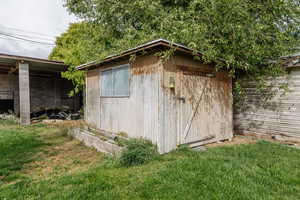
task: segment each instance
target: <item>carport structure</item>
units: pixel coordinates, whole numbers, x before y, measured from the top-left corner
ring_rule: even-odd
[[[30,124],[30,119],[31,113],[49,109],[59,109],[66,106],[74,110],[79,108],[79,102],[78,98],[71,98],[66,94],[71,90],[72,86],[71,82],[61,78],[61,72],[65,71],[67,67],[63,62],[44,59],[12,55],[4,54],[0,54],[0,105],[2,105],[0,109],[5,110],[13,110],[15,114],[20,116],[20,121],[22,125],[26,125]]]

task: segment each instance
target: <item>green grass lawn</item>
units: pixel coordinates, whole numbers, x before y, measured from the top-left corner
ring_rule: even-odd
[[[43,125],[35,125],[24,128],[13,124],[0,122],[0,199],[95,199],[216,199],[274,199],[300,200],[300,150],[278,144],[260,141],[255,144],[211,148],[204,152],[197,152],[186,150],[179,150],[163,156],[145,165],[126,168],[117,166],[112,158],[107,158],[91,149],[86,148],[81,144],[66,137],[64,131],[56,127],[50,127]]]

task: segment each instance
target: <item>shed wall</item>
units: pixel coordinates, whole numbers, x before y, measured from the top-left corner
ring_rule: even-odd
[[[93,70],[87,71],[86,78],[86,95],[85,119],[89,124],[95,127],[100,129],[100,87],[99,83],[100,77],[99,79],[100,72],[97,68],[96,70]]]
[[[130,96],[122,98],[101,98],[100,107],[100,129],[117,133],[122,132],[126,133],[129,137],[138,138],[145,138],[150,140],[155,143],[160,147],[159,133],[158,129],[159,95],[159,84],[158,59],[154,56],[145,56],[143,57],[139,57],[131,64],[130,71],[131,76],[130,81]],[[125,62],[114,65],[125,64]]]
[[[246,99],[242,107],[236,109],[234,117],[235,123],[235,130],[239,133],[251,133],[275,135],[280,135],[290,137],[300,141],[300,73],[300,69],[295,68],[286,76],[277,78],[277,79],[272,81],[275,85],[275,90],[278,91],[277,95],[269,101],[262,101],[263,95],[256,91],[254,83],[247,82],[245,87],[246,95]],[[276,83],[287,83],[290,91],[283,96],[281,91]]]

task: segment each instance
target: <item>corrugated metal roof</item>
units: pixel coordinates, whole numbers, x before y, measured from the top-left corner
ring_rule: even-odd
[[[149,49],[156,47],[161,46],[167,47],[174,48],[179,51],[182,51],[191,54],[193,53],[193,49],[189,48],[186,46],[176,43],[172,42],[168,40],[164,39],[161,38],[161,39],[154,40],[139,46],[127,50],[118,54],[111,55],[107,57],[102,60],[98,60],[87,63],[76,67],[79,70],[85,69],[93,66],[102,64],[106,62],[110,62],[116,59],[133,54],[144,50]]]

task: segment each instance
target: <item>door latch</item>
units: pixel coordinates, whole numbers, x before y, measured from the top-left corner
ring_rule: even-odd
[[[176,98],[184,103],[186,102],[186,98],[184,97],[178,97]]]

